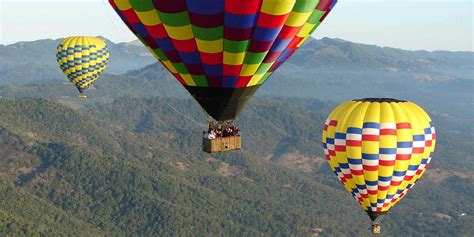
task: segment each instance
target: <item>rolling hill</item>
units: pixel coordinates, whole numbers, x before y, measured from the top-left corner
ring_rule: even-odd
[[[186,92],[142,47],[133,43],[109,44],[112,56],[108,72],[88,92],[88,100],[78,100],[74,89],[57,68],[53,52],[58,42],[53,40],[25,42],[0,47],[0,236],[55,236],[59,235],[114,236],[309,236],[315,229],[321,236],[369,236],[369,219],[336,181],[322,157],[319,140],[321,125],[329,111],[338,103],[350,99],[366,97],[393,97],[412,100],[428,110],[434,121],[438,136],[438,147],[429,170],[413,191],[383,220],[384,236],[417,236],[421,233],[430,236],[469,236],[474,222],[474,174],[473,79],[473,52],[443,52],[409,51],[354,43],[338,39],[311,40],[268,81],[246,107],[237,121],[243,132],[243,152],[209,156],[200,151],[200,137],[206,119],[197,105]]]
[[[208,155],[200,152],[200,144],[202,115],[193,100],[159,98],[124,98],[108,103],[102,103],[91,109],[73,110],[61,104],[40,99],[0,99],[0,176],[4,198],[0,204],[0,218],[13,221],[15,225],[0,226],[0,234],[35,235],[73,234],[77,232],[121,236],[139,235],[158,236],[184,235],[188,236],[219,235],[248,236],[271,235],[299,236],[312,234],[313,229],[320,229],[322,236],[354,236],[369,235],[368,218],[337,182],[322,159],[319,141],[320,125],[331,105],[317,100],[262,98],[251,102],[238,122],[243,130],[244,152],[219,155]],[[384,220],[384,235],[391,236],[427,234],[431,236],[468,235],[473,221],[473,173],[457,166],[446,166],[453,158],[465,163],[467,150],[463,150],[462,157],[450,157],[451,148],[441,142],[430,172],[417,186]],[[24,217],[24,213],[44,213],[40,218]],[[446,139],[456,141],[457,137],[446,134]],[[59,218],[62,222],[55,225],[48,224]],[[47,211],[42,211],[42,207],[49,207]]]

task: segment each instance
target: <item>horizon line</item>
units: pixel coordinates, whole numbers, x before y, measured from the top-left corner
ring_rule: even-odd
[[[434,50],[422,49],[413,49],[399,48],[392,46],[384,45],[386,46],[379,45],[375,43],[361,42],[357,42],[340,38],[335,38],[327,37],[317,38],[312,35],[312,39],[317,40],[331,39],[332,40],[341,40],[346,42],[368,46],[375,46],[381,48],[395,49],[399,50],[416,52],[420,51],[431,52],[429,53],[439,52],[462,53],[474,53],[474,49],[468,50],[456,50],[438,49]],[[30,43],[38,41],[46,40],[50,40],[55,41],[61,39],[65,39],[64,38],[55,38],[57,39],[50,38],[46,38],[30,40],[18,41],[11,43],[0,43],[0,46],[6,47],[21,43]],[[139,46],[145,46],[137,39],[130,41],[126,41],[116,42],[102,35],[90,35],[88,36],[103,38],[111,42],[116,45],[121,44],[131,44],[135,42],[139,42]]]

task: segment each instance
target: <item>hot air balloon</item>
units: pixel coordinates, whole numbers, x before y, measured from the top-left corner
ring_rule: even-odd
[[[129,28],[164,66],[189,92],[209,115],[217,121],[222,122],[235,119],[245,104],[256,91],[280,65],[286,61],[310,36],[326,17],[336,3],[336,0],[176,0],[110,0],[110,3]]]
[[[436,135],[434,127],[429,116],[422,108],[411,102],[392,99],[362,99],[347,102],[337,107],[329,116],[324,125],[322,139],[325,154],[331,168],[345,188],[358,202],[372,220],[372,232],[380,233],[379,221],[388,211],[408,193],[423,174],[428,166],[435,148]]]
[[[109,55],[108,49],[105,42],[95,37],[90,37],[77,36],[64,39],[57,48],[56,53],[57,61],[61,69],[68,78],[79,91],[79,98],[86,98],[84,91],[93,83],[98,80],[100,75],[106,67],[108,61]]]

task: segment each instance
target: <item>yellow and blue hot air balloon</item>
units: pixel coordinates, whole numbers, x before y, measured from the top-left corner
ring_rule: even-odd
[[[323,128],[322,140],[325,154],[331,168],[345,188],[358,202],[367,213],[373,222],[373,233],[380,232],[379,218],[385,214],[408,193],[423,174],[428,166],[435,148],[436,135],[435,129],[429,116],[423,109],[411,102],[392,99],[362,99],[347,102],[337,107],[329,116]]]
[[[57,48],[56,54],[58,63],[61,69],[71,82],[76,86],[80,93],[79,98],[86,98],[84,91],[94,82],[99,79],[99,76],[107,66],[109,55],[108,49],[104,41],[95,37],[90,37],[77,36],[64,39]]]

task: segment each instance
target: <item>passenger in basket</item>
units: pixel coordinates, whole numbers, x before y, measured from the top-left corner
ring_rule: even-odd
[[[209,134],[209,140],[212,140],[216,138],[216,135],[214,133],[210,133],[212,134]]]

